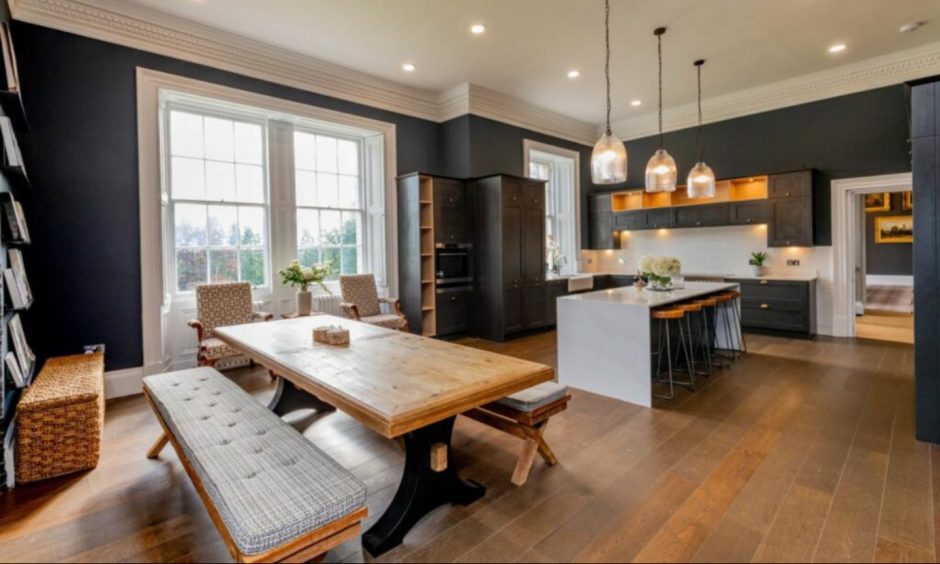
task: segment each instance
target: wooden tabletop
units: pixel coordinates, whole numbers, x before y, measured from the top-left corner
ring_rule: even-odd
[[[307,391],[356,418],[384,436],[392,438],[469,410],[553,378],[553,369],[545,365],[328,315],[249,324],[215,329],[214,336]],[[350,344],[345,347],[313,343],[312,330],[323,325],[340,325],[350,330]]]

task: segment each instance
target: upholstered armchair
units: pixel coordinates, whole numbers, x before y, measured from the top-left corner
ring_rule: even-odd
[[[198,366],[213,366],[221,359],[240,355],[240,353],[213,336],[213,331],[219,327],[243,324],[258,320],[268,321],[273,318],[272,314],[253,311],[251,283],[245,282],[201,284],[196,287],[197,319],[188,321],[188,325],[196,330],[199,343]]]
[[[340,277],[340,283],[343,301],[341,307],[348,318],[383,327],[405,331],[409,330],[407,319],[401,310],[400,303],[397,298],[379,298],[374,275],[369,274],[361,275],[345,275]],[[383,303],[389,305],[393,313],[383,313],[381,307]]]

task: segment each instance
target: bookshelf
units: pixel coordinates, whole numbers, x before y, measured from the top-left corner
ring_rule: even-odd
[[[31,385],[37,362],[26,341],[21,321],[32,305],[32,293],[26,280],[23,254],[28,252],[30,238],[20,202],[29,189],[30,184],[19,148],[19,141],[26,133],[28,124],[22,99],[9,26],[9,16],[6,0],[0,0],[0,42],[3,53],[3,68],[0,72],[0,167],[0,272],[0,292],[3,298],[0,302],[0,397],[0,490],[11,488],[15,484],[13,454],[16,419],[16,407],[23,390]],[[12,351],[15,355],[11,357],[13,365],[8,365],[7,356]],[[29,352],[16,357],[18,353]]]

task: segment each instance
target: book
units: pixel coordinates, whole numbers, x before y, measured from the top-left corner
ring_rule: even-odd
[[[24,165],[21,151],[13,128],[12,122],[7,116],[0,116],[0,135],[2,139],[4,151],[4,162],[5,166],[16,167],[23,167]]]
[[[0,50],[2,50],[3,61],[6,84],[6,89],[12,91],[19,91],[19,78],[15,54],[13,47],[11,32],[8,24],[4,21],[0,26]]]
[[[2,192],[0,195],[0,206],[2,206],[3,228],[3,239],[18,241],[22,240],[22,232],[19,227],[16,214],[15,200],[10,192]]]
[[[21,240],[26,243],[30,243],[31,240],[22,206],[18,201],[14,200],[13,205],[18,226],[21,233]]]
[[[14,272],[16,280],[19,284],[19,289],[24,298],[26,303],[29,304],[33,301],[33,297],[27,276],[22,253],[19,249],[11,249],[8,251],[9,265]]]
[[[22,286],[15,272],[12,268],[4,269],[3,275],[5,288],[9,297],[9,302],[13,309],[17,310],[26,308],[28,302],[25,295],[22,290]]]
[[[22,371],[25,374],[30,374],[32,366],[36,359],[35,355],[27,343],[21,320],[17,313],[10,320],[8,326],[11,340],[13,341],[14,349]]]
[[[18,388],[22,388],[26,386],[27,383],[19,362],[14,351],[9,351],[4,358],[4,364],[13,381]]]

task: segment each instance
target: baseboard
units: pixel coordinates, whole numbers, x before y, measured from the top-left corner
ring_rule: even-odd
[[[879,285],[882,286],[898,286],[913,287],[914,283],[913,276],[899,275],[866,275],[866,285],[871,286]]]
[[[127,369],[105,372],[105,395],[106,399],[111,399],[128,396],[136,395],[142,393],[142,380],[144,376],[144,371],[143,367],[136,367]]]

